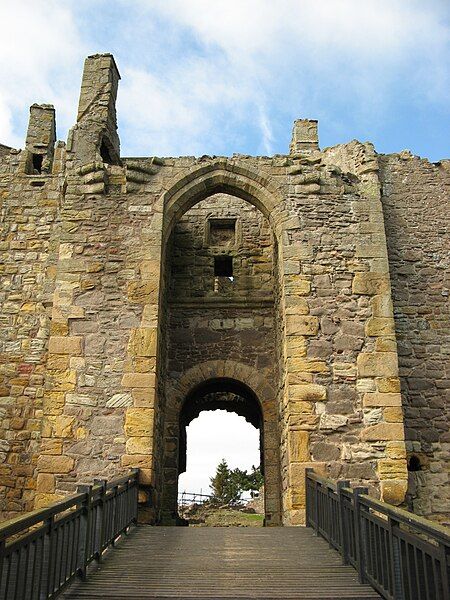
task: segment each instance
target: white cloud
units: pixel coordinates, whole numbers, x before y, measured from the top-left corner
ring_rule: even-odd
[[[25,135],[24,126],[24,116],[28,114],[28,106],[35,102],[42,103],[54,103],[57,109],[57,120],[62,124],[64,132],[75,119],[79,88],[79,81],[85,50],[79,36],[71,10],[57,0],[48,0],[41,2],[30,0],[3,0],[0,4],[0,76],[2,83],[1,99],[0,140],[4,143],[16,146],[22,146]],[[20,121],[20,131],[17,126]]]

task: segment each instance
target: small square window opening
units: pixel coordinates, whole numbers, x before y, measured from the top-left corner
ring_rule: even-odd
[[[215,256],[214,259],[214,275],[217,277],[228,277],[232,282],[233,278],[233,261],[231,256]]]

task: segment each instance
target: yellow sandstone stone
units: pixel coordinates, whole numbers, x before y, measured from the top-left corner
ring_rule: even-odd
[[[69,332],[68,322],[58,322],[52,321],[50,325],[50,334],[53,336],[66,336]]]
[[[392,352],[382,352],[364,353],[365,352],[358,354],[357,361],[358,375],[360,378],[369,377],[398,377],[398,365],[397,354]]]
[[[379,407],[383,406],[394,407],[401,407],[402,402],[400,393],[390,393],[370,392],[364,394],[363,399],[363,407]]]
[[[82,352],[82,336],[51,336],[49,339],[49,345],[48,347],[49,353],[57,354],[76,355],[80,355]]]
[[[292,294],[297,296],[306,295],[310,293],[311,288],[311,284],[309,280],[299,275],[290,274],[292,275],[285,275],[284,280],[285,286],[284,290],[286,295]]]
[[[132,393],[133,403],[134,407],[149,408],[154,408],[155,404],[155,391],[153,388],[149,389],[133,388]]]
[[[61,455],[63,448],[62,444],[62,440],[53,438],[45,438],[41,440],[40,452],[41,454],[54,455]]]
[[[290,400],[295,402],[300,401],[308,401],[313,402],[326,400],[326,390],[325,386],[309,383],[305,383],[304,385],[294,384],[287,387]]]
[[[288,314],[286,317],[286,333],[288,336],[293,335],[300,335],[309,336],[318,334],[319,324],[318,317],[314,316],[304,316],[300,315]]]
[[[37,492],[44,494],[47,493],[53,493],[55,490],[55,477],[53,474],[45,473],[39,473],[37,476],[37,481],[36,486]]]
[[[153,435],[154,415],[154,410],[149,408],[140,408],[132,407],[127,409],[125,419],[125,432],[127,436],[132,437],[151,436]]]
[[[138,328],[132,330],[129,343],[128,350],[131,355],[143,357],[155,357],[157,348],[157,328]]]
[[[151,303],[157,302],[158,298],[158,282],[155,278],[155,281],[151,280],[142,281],[134,282],[130,282],[128,286],[128,297],[130,302],[146,304]]]
[[[402,504],[405,498],[407,490],[408,484],[407,480],[385,480],[380,482],[381,492],[381,500],[396,506]]]
[[[404,429],[402,423],[380,423],[363,429],[361,433],[361,441],[388,441],[392,440],[395,441],[404,439]]]
[[[73,425],[75,421],[75,417],[65,415],[61,415],[56,417],[54,424],[54,436],[64,438],[69,438],[73,437]]]
[[[309,443],[309,434],[307,431],[296,430],[288,432],[288,453],[290,462],[306,462],[310,460]]]
[[[37,466],[38,471],[42,473],[66,474],[73,470],[74,466],[74,459],[70,457],[66,456],[60,456],[42,455],[38,457]]]
[[[314,359],[298,358],[292,357],[294,358],[288,358],[287,365],[288,363],[288,370],[289,370],[295,373],[296,372],[323,373],[328,372],[329,368],[325,362],[318,360]]]
[[[160,261],[154,260],[143,260],[140,265],[140,270],[142,279],[144,280],[146,279],[159,278],[160,273],[161,265]]]
[[[376,378],[376,382],[377,386],[379,392],[386,393],[399,393],[401,390],[401,386],[400,381],[398,377],[391,377],[389,378]]]
[[[325,475],[326,471],[326,464],[318,462],[301,462],[296,463],[291,463],[288,468],[291,503],[292,508],[305,508],[305,484],[306,468],[313,468],[315,473],[321,475]]]
[[[152,455],[139,455],[135,454],[131,455],[126,454],[121,457],[121,463],[122,467],[127,468],[145,468],[149,469],[152,465]]]
[[[304,336],[291,335],[285,337],[286,353],[286,357],[306,357],[307,351],[307,342]]]
[[[387,337],[377,337],[375,341],[375,352],[397,352],[397,345],[395,340]]]
[[[408,477],[407,467],[406,460],[402,459],[384,459],[378,461],[378,472],[381,479],[407,479]]]
[[[155,373],[132,373],[125,373],[122,378],[122,386],[130,388],[151,388],[155,386]]]
[[[314,406],[312,402],[308,402],[300,401],[301,402],[294,401],[290,401],[288,409],[291,414],[313,414],[313,406]]]
[[[148,436],[143,437],[128,437],[126,444],[126,450],[129,455],[136,454],[140,455],[151,454],[153,449],[152,438]]]
[[[387,458],[394,459],[406,459],[406,447],[404,442],[400,441],[389,441],[386,445],[386,450],[385,450]]]
[[[88,433],[87,429],[84,427],[78,427],[76,430],[75,434],[75,438],[78,440],[82,440],[86,438]]]
[[[383,412],[384,421],[388,422],[399,423],[403,422],[403,412],[401,406],[395,406],[391,407],[386,407]]]
[[[359,272],[354,275],[352,286],[352,290],[354,294],[374,295],[386,293],[390,288],[389,276],[384,274],[368,272]]]
[[[63,499],[65,497],[61,495],[53,493],[37,493],[35,497],[34,505],[35,509],[44,508],[48,506],[53,503]]]
[[[391,335],[395,333],[395,326],[393,318],[383,317],[373,317],[366,322],[365,329],[366,335],[371,337],[378,336]]]

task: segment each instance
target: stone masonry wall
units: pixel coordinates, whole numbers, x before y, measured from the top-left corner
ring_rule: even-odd
[[[450,406],[448,394],[450,387],[450,325],[449,321],[450,251],[448,244],[450,216],[449,196],[450,182],[450,161],[434,164],[405,152],[401,154],[380,157],[383,207],[385,217],[392,285],[407,446],[410,469],[409,476],[409,503],[415,512],[449,524],[450,502],[449,468],[450,460]]]
[[[273,300],[274,293],[272,257],[273,253],[273,243],[268,221],[261,212],[247,202],[224,194],[217,194],[199,203],[188,211],[176,224],[172,237],[171,259],[168,268],[171,273],[170,294],[172,298],[208,298],[222,299],[226,296],[228,300],[244,300],[250,296]],[[232,281],[227,277],[221,277],[215,283],[214,270],[214,257],[232,257],[233,276]]]
[[[134,467],[140,467],[142,513],[147,521],[158,518],[165,475],[164,464],[167,425],[174,416],[174,407],[194,385],[211,376],[235,377],[255,391],[268,413],[266,444],[272,481],[281,481],[284,524],[302,524],[305,507],[304,475],[306,467],[368,485],[387,502],[403,503],[407,485],[403,417],[406,413],[409,450],[418,454],[424,468],[415,475],[414,509],[444,520],[448,425],[444,417],[446,308],[448,299],[443,284],[443,201],[448,179],[447,163],[437,166],[405,156],[378,157],[371,144],[354,142],[319,151],[316,121],[296,120],[290,154],[267,157],[120,158],[114,103],[120,74],[111,55],[94,55],[86,60],[78,118],[66,144],[53,142],[54,111],[48,104],[33,108],[25,151],[1,150],[0,166],[2,279],[0,293],[0,408],[2,419],[0,490],[6,515],[53,501],[77,486]],[[233,280],[212,274],[214,256],[233,255]],[[38,151],[46,160],[43,172],[30,172],[30,157]],[[275,513],[280,499],[269,499]],[[166,272],[173,249],[172,274]],[[397,343],[400,350],[400,386]]]
[[[54,228],[60,204],[62,180],[58,173],[61,148],[56,148],[56,159],[54,165],[48,160],[46,164],[47,172],[43,177],[38,173],[27,174],[28,146],[22,153],[11,149],[0,158],[0,170],[0,361],[0,512],[6,518],[33,508],[34,494],[36,486],[36,465],[39,454],[49,452],[41,443],[44,387],[47,365],[47,347],[50,330],[50,314],[54,284],[57,241]],[[41,142],[40,151],[46,152],[45,142],[53,145],[49,156],[54,157],[53,139],[39,139],[31,120],[29,134],[35,144]],[[46,124],[48,113],[55,112],[45,110]]]

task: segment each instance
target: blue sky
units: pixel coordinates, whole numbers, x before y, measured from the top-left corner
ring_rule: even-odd
[[[118,101],[118,116],[123,155],[246,154],[287,153],[293,119],[303,117],[318,118],[321,147],[356,139],[373,141],[379,152],[396,152],[408,147],[413,153],[435,160],[449,156],[450,122],[450,1],[444,0],[171,0],[2,0],[0,7],[0,143],[22,147],[31,102],[53,102],[57,109],[58,137],[66,140],[68,128],[74,123],[83,61],[87,54],[109,51],[114,54],[122,76]]]

